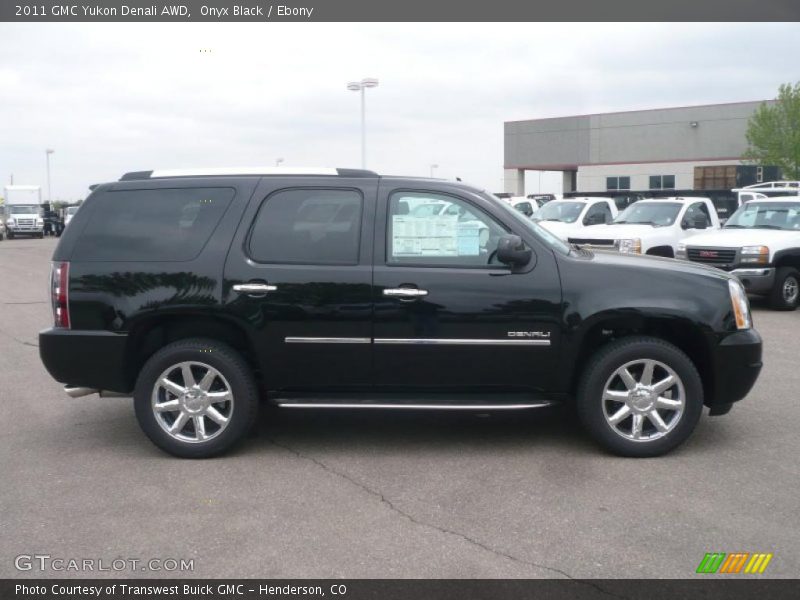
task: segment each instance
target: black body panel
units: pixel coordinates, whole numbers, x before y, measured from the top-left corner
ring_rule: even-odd
[[[729,275],[715,268],[668,259],[558,249],[488,196],[469,186],[442,181],[366,176],[341,170],[339,177],[257,176],[146,179],[133,178],[96,187],[63,235],[52,260],[70,262],[69,301],[72,329],[49,329],[40,334],[40,353],[49,373],[62,383],[123,392],[131,392],[139,369],[148,356],[174,337],[218,334],[246,355],[268,398],[300,396],[387,397],[471,397],[482,393],[492,400],[505,394],[562,397],[572,394],[587,356],[605,340],[631,332],[660,332],[691,356],[703,374],[706,404],[720,408],[745,396],[755,381],[761,366],[761,340],[755,331],[737,331],[728,290]],[[115,190],[224,186],[236,192],[198,256],[182,262],[109,262],[72,260],[73,250],[92,216],[95,199]],[[532,250],[531,262],[519,269],[497,264],[468,268],[397,265],[387,261],[387,200],[394,190],[415,190],[452,195],[488,215]],[[350,264],[283,264],[254,261],[249,242],[259,210],[279,191],[299,189],[350,190],[363,198],[357,259]],[[428,291],[427,296],[411,300],[385,296],[383,290],[409,286]],[[244,284],[275,286],[266,293],[252,293],[233,289]]]

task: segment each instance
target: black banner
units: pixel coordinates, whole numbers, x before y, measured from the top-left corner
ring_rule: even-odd
[[[172,598],[176,600],[208,598],[307,600],[322,598],[337,600],[451,600],[538,599],[557,600],[566,599],[589,600],[610,598],[660,600],[722,599],[731,600],[747,599],[794,600],[798,592],[798,580],[739,579],[652,580],[631,579],[625,580],[356,580],[131,580],[96,579],[92,580],[69,579],[65,580],[0,580],[0,599],[55,600],[91,598],[101,600],[138,600],[146,598]]]
[[[154,22],[162,21],[185,22],[282,22],[286,21],[333,22],[397,22],[420,21],[432,22],[591,21],[668,21],[683,22],[700,21],[717,22],[800,21],[800,2],[792,0],[671,0],[660,2],[635,0],[490,0],[286,0],[279,2],[264,0],[241,1],[233,0],[177,0],[171,3],[160,0],[97,0],[74,3],[62,0],[4,0],[0,5],[0,21],[25,22]]]

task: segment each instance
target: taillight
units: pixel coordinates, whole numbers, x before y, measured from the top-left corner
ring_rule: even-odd
[[[51,296],[54,320],[54,327],[70,329],[70,320],[68,298],[69,272],[69,262],[53,262],[51,269]]]

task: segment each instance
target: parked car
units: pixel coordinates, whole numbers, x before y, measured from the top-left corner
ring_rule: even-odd
[[[589,229],[599,225],[611,223],[618,213],[615,203],[608,198],[592,197],[579,197],[566,200],[555,200],[549,202],[535,213],[533,218],[542,226],[561,238],[566,240],[570,237],[582,237]]]
[[[74,216],[77,212],[80,207],[79,205],[77,206],[69,206],[65,208],[64,221],[64,227],[66,227],[71,221]]]
[[[23,185],[8,185],[4,187],[5,229],[6,235],[10,239],[21,236],[44,237],[44,222],[41,205],[41,190],[39,186]]]
[[[533,200],[523,197],[516,197],[511,199],[510,200],[510,205],[516,210],[528,217],[532,217],[536,211],[541,207],[535,200]]]
[[[60,239],[53,256],[51,287],[53,326],[39,334],[41,360],[73,398],[90,394],[132,395],[136,418],[154,444],[176,456],[200,458],[219,454],[246,436],[262,400],[285,409],[422,409],[479,411],[533,409],[571,401],[588,432],[608,450],[629,457],[657,456],[675,448],[690,435],[706,405],[712,415],[724,414],[749,392],[761,369],[762,342],[752,323],[742,283],[729,274],[692,263],[587,251],[568,244],[503,202],[465,183],[381,176],[369,171],[340,169],[302,170],[260,168],[134,172],[95,188]],[[432,210],[427,217],[411,216],[412,207],[441,203],[454,206],[488,231],[487,244],[480,244],[475,230]]]
[[[678,257],[713,266],[728,271],[740,279],[748,293],[766,296],[773,308],[780,310],[793,310],[797,308],[800,297],[800,197],[795,196],[767,198],[747,202],[734,213],[721,230],[690,238],[678,246]]]
[[[640,200],[630,205],[616,217],[611,224],[593,227],[589,233],[568,237],[571,243],[584,244],[597,249],[616,250],[623,253],[644,254],[673,258],[676,254],[679,242],[689,236],[698,234],[710,229],[719,229],[720,225],[716,210],[709,199],[696,197],[668,197],[670,198]]]

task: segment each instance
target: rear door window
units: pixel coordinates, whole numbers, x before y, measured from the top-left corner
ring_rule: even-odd
[[[90,261],[183,262],[196,258],[208,241],[234,196],[236,191],[231,188],[171,188],[160,189],[105,191],[93,200],[88,221],[76,244],[73,254],[74,260]]]
[[[266,199],[256,217],[249,238],[248,246],[250,258],[261,263],[294,264],[327,264],[354,265],[358,263],[363,199],[360,192],[352,189],[290,189],[277,192]]]

